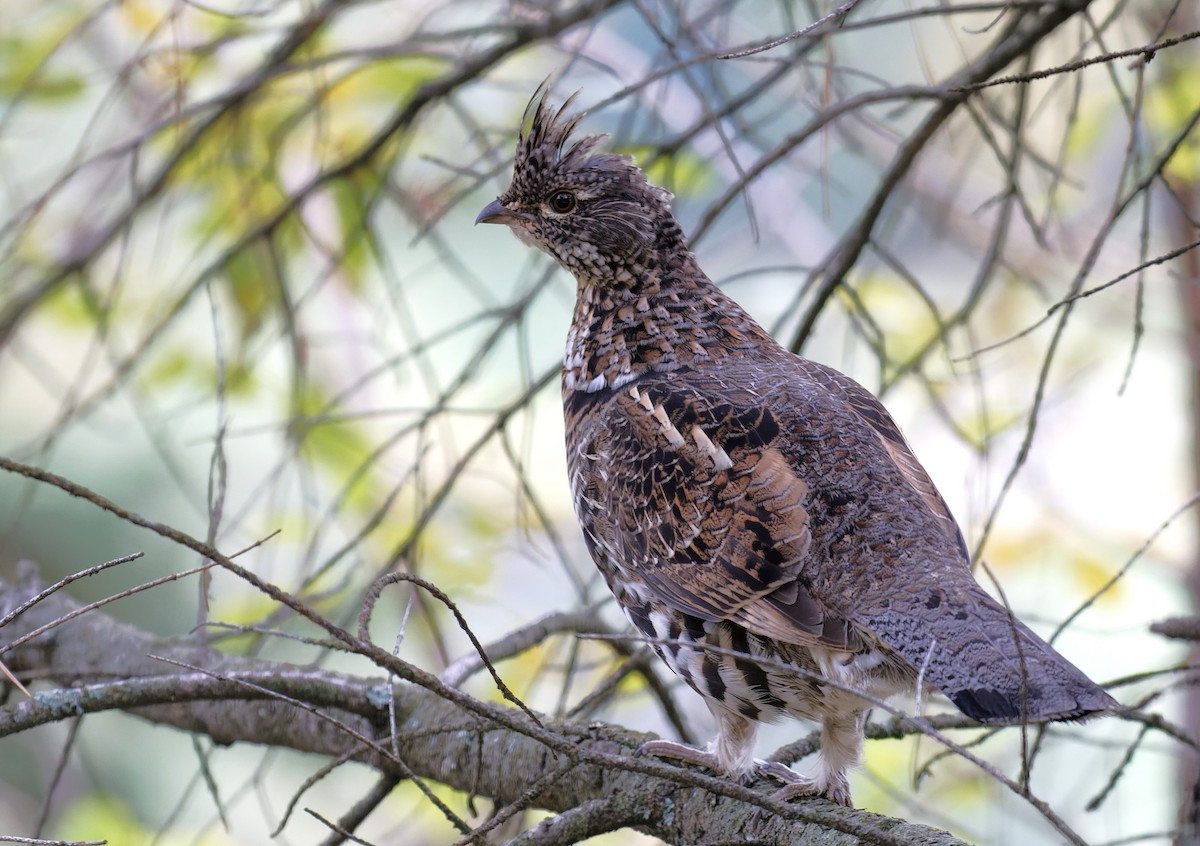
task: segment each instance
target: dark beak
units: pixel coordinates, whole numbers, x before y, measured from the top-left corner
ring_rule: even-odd
[[[476,218],[475,224],[486,223],[508,224],[519,219],[519,215],[505,206],[498,199],[486,205]]]

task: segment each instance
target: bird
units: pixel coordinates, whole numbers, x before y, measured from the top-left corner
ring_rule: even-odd
[[[544,84],[528,103],[519,130],[510,186],[478,214],[476,223],[505,224],[521,242],[547,252],[576,279],[576,300],[567,336],[561,379],[568,469],[574,507],[589,553],[626,616],[668,667],[701,696],[716,721],[716,737],[703,749],[664,739],[648,741],[642,752],[702,765],[746,784],[760,776],[784,783],[776,798],[822,795],[841,805],[853,805],[847,774],[861,760],[867,711],[895,694],[941,692],[965,715],[987,725],[1077,720],[1117,709],[1115,700],[981,588],[973,575],[970,551],[949,508],[881,401],[849,376],[786,350],[703,272],[671,210],[672,194],[652,184],[628,156],[596,151],[604,135],[575,136],[584,113],[571,113],[578,91],[556,109]],[[754,757],[757,726],[787,715],[820,723],[819,761],[812,777]]]

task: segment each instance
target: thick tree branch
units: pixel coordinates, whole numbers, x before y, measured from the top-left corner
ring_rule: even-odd
[[[15,674],[63,684],[0,708],[0,737],[49,722],[118,708],[156,723],[206,735],[219,744],[246,742],[284,747],[364,763],[388,775],[434,780],[505,805],[515,802],[561,812],[579,808],[592,809],[541,830],[538,839],[562,828],[632,825],[669,841],[705,844],[746,840],[770,844],[952,844],[960,842],[944,832],[812,800],[785,806],[738,784],[633,755],[646,736],[604,724],[545,720],[545,731],[578,750],[576,762],[538,737],[509,728],[519,712],[480,702],[470,712],[415,684],[388,682],[222,654],[192,642],[167,642],[95,612],[57,626],[4,656]],[[60,593],[34,605],[2,629],[2,645],[74,611],[79,606]],[[0,617],[44,588],[27,565],[17,586],[0,580]],[[400,732],[394,739],[387,734],[389,694],[394,694]],[[533,782],[542,787],[535,796],[524,795]]]

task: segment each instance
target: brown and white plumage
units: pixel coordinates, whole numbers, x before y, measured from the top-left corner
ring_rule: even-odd
[[[880,699],[922,683],[945,693],[965,714],[987,723],[1073,719],[1116,706],[1110,697],[982,590],[971,575],[968,550],[948,508],[883,406],[866,390],[839,372],[789,353],[704,275],[670,211],[670,194],[652,185],[626,157],[592,152],[600,138],[569,139],[579,117],[549,107],[543,94],[519,140],[511,187],[480,214],[477,222],[506,223],[523,242],[544,249],[576,276],[578,296],[564,357],[563,390],[569,468],[577,515],[589,549],[621,607],[668,665],[705,698],[720,727],[708,753],[690,754],[740,778],[758,770],[849,805],[846,770],[859,760],[867,702],[845,688]],[[822,767],[813,781],[752,759],[756,724],[787,713],[822,723]]]

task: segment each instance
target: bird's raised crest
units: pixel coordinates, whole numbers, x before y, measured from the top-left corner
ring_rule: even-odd
[[[568,149],[567,145],[579,123],[587,113],[582,111],[572,114],[571,111],[579,92],[572,93],[557,110],[549,103],[550,87],[548,79],[539,88],[527,104],[522,116],[521,131],[518,138],[515,169],[519,170],[525,167],[538,171],[561,163],[582,164],[589,154],[604,138],[603,134],[588,135],[577,139]],[[549,161],[542,158],[548,155],[552,157]]]

